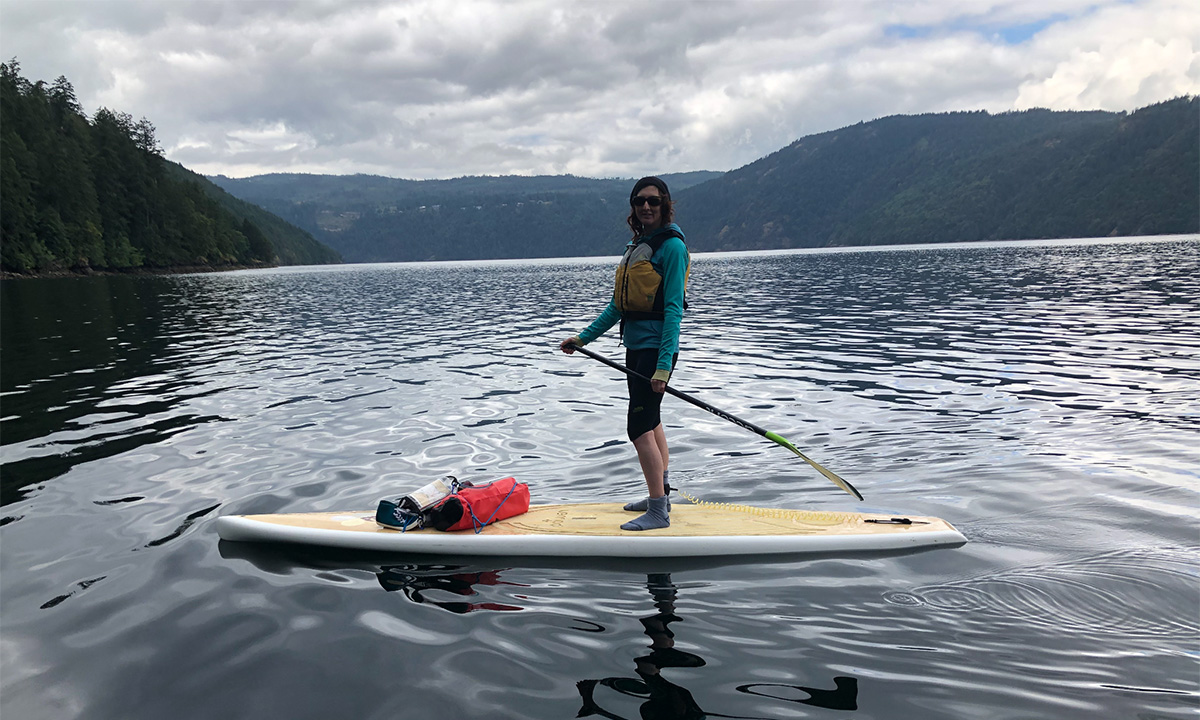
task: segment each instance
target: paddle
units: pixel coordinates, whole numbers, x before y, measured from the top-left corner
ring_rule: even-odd
[[[776,433],[771,432],[673,388],[667,385],[666,392],[687,402],[753,432],[774,442],[791,451],[839,487],[862,501],[863,497],[850,483],[806,456],[789,441]],[[569,347],[628,375],[650,383],[650,379],[602,356],[572,343]]]

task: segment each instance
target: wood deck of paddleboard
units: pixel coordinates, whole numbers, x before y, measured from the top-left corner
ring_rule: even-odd
[[[676,537],[826,535],[916,533],[952,529],[950,525],[941,519],[928,517],[911,517],[913,525],[878,524],[864,522],[868,519],[887,519],[894,516],[833,512],[762,509],[752,512],[678,504],[671,508],[671,527],[643,532],[647,534]],[[623,510],[620,504],[533,505],[527,513],[486,526],[479,534],[485,536],[545,534],[555,535],[630,536],[631,532],[621,530],[619,526],[638,515]],[[373,511],[246,516],[258,521],[294,527],[373,533],[393,534],[399,532],[376,525]],[[476,535],[473,529],[440,534],[459,535]],[[408,533],[432,534],[439,531],[427,529]]]
[[[224,540],[299,543],[334,547],[426,553],[631,556],[691,556],[848,551],[962,544],[966,540],[948,523],[938,518],[909,516],[912,525],[869,523],[867,519],[889,519],[891,515],[752,508],[734,509],[678,504],[671,509],[671,527],[641,532],[620,531],[619,525],[637,515],[622,510],[620,504],[533,505],[528,512],[475,531],[441,532],[431,529],[402,532],[377,526],[372,511],[234,516],[218,518],[218,532]]]

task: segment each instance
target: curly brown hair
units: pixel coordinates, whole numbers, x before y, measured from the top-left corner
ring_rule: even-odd
[[[638,180],[630,194],[630,202],[631,208],[627,223],[633,234],[632,240],[636,240],[644,234],[645,229],[640,221],[632,204],[633,199],[644,187],[653,186],[659,190],[663,198],[660,209],[663,226],[674,221],[674,211],[673,204],[667,184],[659,178],[654,176],[647,176]]]

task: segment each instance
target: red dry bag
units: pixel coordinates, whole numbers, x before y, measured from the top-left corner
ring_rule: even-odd
[[[426,525],[442,531],[473,529],[478,532],[486,525],[527,512],[530,505],[530,494],[528,486],[509,477],[486,485],[463,487],[426,511],[427,519]]]

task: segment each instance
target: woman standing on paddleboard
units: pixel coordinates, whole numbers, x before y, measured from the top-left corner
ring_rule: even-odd
[[[678,360],[680,323],[686,306],[685,297],[691,262],[682,231],[674,222],[673,206],[666,183],[656,177],[644,177],[636,183],[630,196],[631,212],[626,221],[634,234],[616,271],[614,293],[603,313],[583,331],[561,343],[560,348],[568,354],[594,340],[618,323],[626,350],[626,366],[651,381],[628,377],[629,402],[627,432],[634,445],[648,488],[648,498],[626,504],[625,510],[644,513],[620,527],[626,530],[646,530],[670,526],[667,472],[669,451],[660,415],[660,406],[670,375]]]

